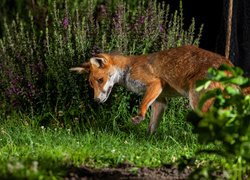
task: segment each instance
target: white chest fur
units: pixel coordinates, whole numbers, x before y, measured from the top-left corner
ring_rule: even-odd
[[[125,85],[127,89],[138,94],[142,94],[144,93],[146,89],[146,85],[141,82],[142,81],[132,79],[130,76],[130,74],[127,74],[126,78],[125,79]]]

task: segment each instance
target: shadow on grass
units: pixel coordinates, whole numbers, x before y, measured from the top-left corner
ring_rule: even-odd
[[[186,179],[192,171],[192,168],[187,168],[180,172],[175,166],[170,165],[166,165],[159,168],[151,168],[145,167],[139,168],[132,165],[133,164],[125,163],[119,164],[115,167],[107,167],[98,169],[96,168],[91,168],[86,166],[82,166],[76,167],[78,166],[73,165],[69,162],[60,160],[53,157],[45,156],[40,157],[38,161],[39,165],[37,170],[33,169],[29,166],[30,162],[34,161],[33,159],[29,159],[24,162],[27,166],[27,167],[20,169],[16,169],[3,175],[1,175],[1,179],[5,180],[10,179],[62,179],[60,178],[67,179],[88,179],[86,180],[108,179],[157,179],[161,180],[166,179]]]
[[[43,156],[45,157],[41,157],[37,160],[31,159],[22,160],[22,163],[13,163],[12,166],[9,162],[5,173],[1,173],[0,177],[2,177],[0,179],[6,180],[13,179],[58,179],[64,177],[65,175],[69,170],[69,165],[64,161],[57,159],[52,158],[54,157],[47,157]],[[37,165],[34,165],[33,162],[37,162]]]

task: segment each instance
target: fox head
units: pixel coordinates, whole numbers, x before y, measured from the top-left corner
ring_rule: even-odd
[[[101,103],[105,102],[108,98],[110,94],[114,84],[118,81],[118,74],[115,67],[113,66],[111,61],[106,58],[102,57],[92,57],[89,61],[82,64],[81,67],[74,67],[69,70],[74,71],[80,74],[87,73],[89,73],[89,82],[90,86],[94,89],[94,100]]]

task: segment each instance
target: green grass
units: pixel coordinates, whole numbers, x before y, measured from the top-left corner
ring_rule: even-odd
[[[181,98],[175,100],[170,103],[170,107],[165,116],[156,134],[151,136],[147,134],[147,129],[148,119],[138,126],[133,125],[128,118],[126,122],[119,122],[117,117],[117,126],[114,131],[113,124],[113,120],[107,121],[98,126],[89,127],[85,124],[70,122],[66,124],[57,124],[46,126],[46,127],[39,125],[39,118],[21,114],[14,114],[6,118],[1,118],[0,155],[0,173],[1,177],[32,178],[56,178],[63,177],[70,166],[78,166],[85,165],[98,168],[107,167],[114,167],[121,163],[130,163],[137,167],[157,167],[174,162],[182,155],[192,156],[199,146],[197,143],[196,137],[191,131],[191,125],[185,121],[185,115],[186,111],[184,108],[186,99]],[[98,125],[102,120],[100,115],[100,119],[96,120]],[[122,123],[126,125],[119,127]]]

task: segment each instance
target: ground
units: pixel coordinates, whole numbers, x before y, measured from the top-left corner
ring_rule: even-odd
[[[95,169],[84,166],[78,168],[74,167],[71,168],[67,174],[65,178],[66,180],[81,179],[88,180],[109,179],[120,179],[147,180],[161,180],[172,179],[187,179],[189,174],[193,171],[192,170],[191,168],[187,168],[183,171],[179,171],[176,167],[170,166],[166,166],[159,168],[146,168],[148,167],[138,168],[134,167],[127,164],[123,164],[121,165],[120,165],[116,168],[111,168]]]

